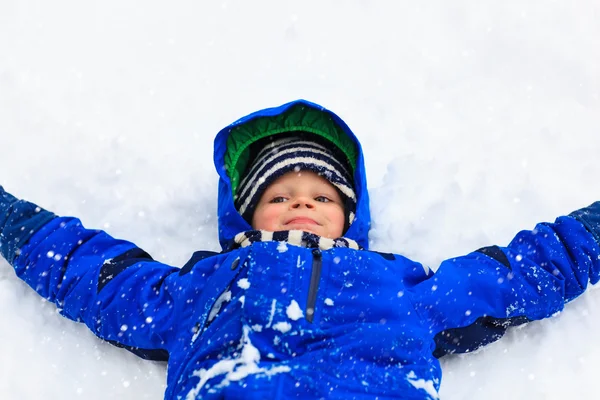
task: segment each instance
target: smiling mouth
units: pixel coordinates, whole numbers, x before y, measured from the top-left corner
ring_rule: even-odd
[[[312,219],[305,217],[298,217],[292,219],[285,224],[288,225],[293,224],[302,225],[319,225],[317,222]]]

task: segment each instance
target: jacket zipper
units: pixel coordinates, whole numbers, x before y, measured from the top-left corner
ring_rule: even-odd
[[[312,251],[313,259],[312,268],[306,310],[306,319],[309,323],[313,322],[317,297],[317,293],[320,280],[322,264],[322,254],[319,249],[315,249]]]

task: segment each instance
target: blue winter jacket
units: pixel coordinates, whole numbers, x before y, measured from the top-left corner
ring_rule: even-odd
[[[221,131],[215,139],[215,163],[219,176],[219,234],[223,252],[198,251],[182,269],[162,264],[131,242],[115,239],[101,230],[86,229],[78,219],[58,216],[0,190],[0,251],[22,279],[47,300],[55,302],[64,316],[85,323],[97,336],[146,358],[168,360],[168,382],[165,399],[282,399],[313,398],[350,399],[436,399],[442,375],[437,357],[448,353],[469,351],[501,337],[508,326],[551,316],[598,279],[600,264],[600,202],[518,234],[507,247],[490,246],[443,262],[435,274],[423,265],[399,255],[346,248],[319,249],[287,245],[274,241],[258,242],[244,248],[230,246],[234,235],[252,228],[235,210],[224,158],[227,138],[232,129],[255,119],[277,117],[294,106],[324,112],[355,143],[358,150],[355,174],[357,216],[345,235],[367,249],[370,213],[362,151],[353,133],[338,116],[311,102],[297,101],[249,115]],[[307,318],[306,308],[314,306],[313,318]]]

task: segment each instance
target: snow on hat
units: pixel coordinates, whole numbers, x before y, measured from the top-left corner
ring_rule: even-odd
[[[342,156],[334,151],[335,146],[329,145],[317,140],[313,134],[309,137],[295,134],[283,136],[269,137],[266,142],[259,142],[265,145],[257,154],[241,181],[238,188],[235,202],[235,206],[245,220],[251,222],[254,211],[263,193],[268,186],[278,178],[288,172],[306,170],[312,171],[326,179],[340,192],[344,205],[346,216],[346,225],[348,226],[353,222],[356,205],[356,196],[354,191],[349,167]]]

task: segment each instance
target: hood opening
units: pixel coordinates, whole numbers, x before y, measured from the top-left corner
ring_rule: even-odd
[[[368,233],[370,229],[370,215],[364,158],[360,143],[346,123],[333,112],[317,104],[300,99],[276,107],[259,110],[241,118],[221,130],[217,135],[214,142],[214,164],[219,175],[218,208],[218,220],[219,240],[223,249],[227,248],[233,238],[238,234],[252,229],[251,225],[243,218],[235,206],[235,194],[239,189],[240,181],[249,166],[256,148],[253,144],[266,137],[276,135],[295,132],[307,135],[316,135],[335,146],[346,157],[353,176],[354,190],[356,194],[356,210],[353,222],[349,226],[344,236],[358,242],[361,247],[368,250],[369,244]]]
[[[230,179],[232,194],[235,197],[240,182],[248,165],[252,160],[251,148],[253,144],[264,138],[282,133],[299,132],[317,135],[333,144],[344,154],[351,169],[352,176],[356,169],[358,151],[355,145],[339,125],[334,122],[330,115],[319,110],[299,104],[291,107],[286,111],[278,115],[258,117],[233,128],[228,136],[224,160],[227,173]]]

